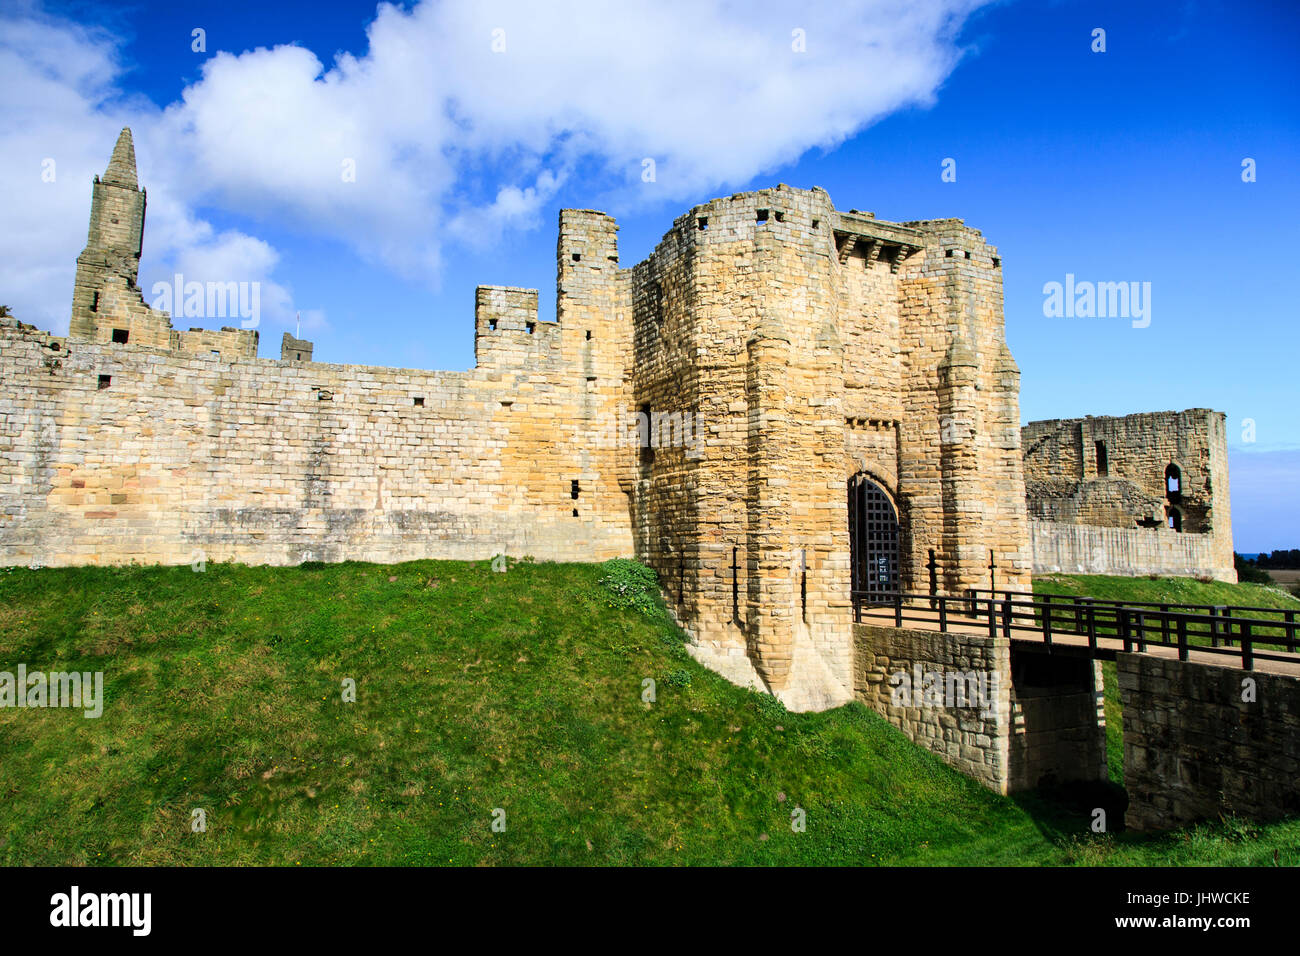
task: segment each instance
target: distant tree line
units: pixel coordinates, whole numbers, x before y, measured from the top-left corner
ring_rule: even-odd
[[[1249,563],[1253,564],[1262,569],[1300,569],[1300,548],[1261,553],[1253,560],[1247,559]]]

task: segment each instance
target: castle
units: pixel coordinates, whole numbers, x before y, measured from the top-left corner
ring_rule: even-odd
[[[1005,343],[999,251],[958,219],[886,223],[865,212],[836,210],[825,190],[779,187],[712,200],[680,216],[644,262],[620,267],[615,220],[599,211],[564,209],[558,222],[556,322],[538,321],[536,290],[482,285],[475,300],[475,368],[463,373],[318,363],[308,342],[285,335],[279,360],[258,358],[256,329],[176,330],[168,314],[148,307],[137,284],[147,197],[138,184],[130,131],[124,129],[105,174],[94,181],[88,242],[79,259],[67,339],[0,318],[0,564],[223,561],[257,563],[511,556],[588,561],[632,555],[654,567],[697,657],[737,682],[768,690],[794,709],[823,709],[851,699],[854,685],[851,592],[999,587],[1027,591],[1036,560],[1024,476],[1031,474],[1035,525],[1080,526],[1106,510],[1085,486],[1098,476],[1092,430],[1078,453],[1060,434],[1035,431],[1029,471],[1022,459],[1018,369]],[[1215,484],[1213,514],[1226,527],[1226,467],[1207,463]],[[1175,505],[1188,532],[1209,530],[1211,509]],[[1167,498],[1151,492],[1139,503],[1156,519]],[[1046,480],[1051,467],[1072,469],[1073,484]],[[1223,563],[1222,545],[1187,559]],[[1170,528],[1132,529],[1171,540]],[[1106,520],[1129,522],[1117,504]]]

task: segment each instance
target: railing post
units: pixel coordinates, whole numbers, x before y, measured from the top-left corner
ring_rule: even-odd
[[[1076,597],[1073,602],[1075,615],[1075,633],[1078,634],[1084,633],[1083,618],[1083,607],[1086,603],[1088,599]]]
[[[1177,619],[1177,627],[1178,657],[1180,661],[1186,662],[1189,658],[1187,639],[1187,620],[1185,616],[1181,615]]]
[[[1134,613],[1137,636],[1138,653],[1145,654],[1147,650],[1147,616],[1146,611],[1135,611]]]
[[[939,624],[941,632],[947,632],[947,606],[946,608],[947,597],[941,594],[938,598]]]
[[[903,623],[902,608],[902,592],[895,592],[894,599],[895,622],[895,626],[901,628]]]
[[[996,603],[995,597],[991,595],[988,600],[988,632],[990,639],[995,639],[997,634],[995,609]]]
[[[1011,628],[1012,606],[1009,591],[1007,596],[1004,600],[1002,605],[1003,633],[1004,637],[1009,639],[1011,635]]]
[[[1233,642],[1232,635],[1232,607],[1224,607],[1222,617],[1225,619],[1226,627],[1224,628],[1223,639],[1225,646],[1231,647]]]
[[[933,610],[935,606],[935,599],[938,593],[937,580],[937,572],[938,566],[934,549],[928,549],[929,558],[926,567],[929,572],[929,592],[931,600],[930,605]]]
[[[1296,652],[1296,631],[1295,612],[1289,610],[1285,612],[1284,620],[1286,624],[1285,631],[1288,651],[1292,652]]]
[[[1219,613],[1227,609],[1222,606],[1215,606],[1211,608],[1211,646],[1216,648],[1220,646],[1220,622]]]
[[[1089,601],[1086,607],[1088,646],[1094,657],[1097,649],[1097,638],[1095,620],[1095,609]]]
[[[1042,623],[1045,644],[1052,644],[1052,608],[1050,595],[1044,595],[1042,614]]]
[[[976,617],[975,589],[971,588],[966,588],[967,600],[967,615],[971,617]]]
[[[1168,645],[1170,642],[1169,618],[1168,617],[1170,605],[1160,605],[1161,613],[1161,639],[1163,644]]]
[[[1253,670],[1253,650],[1251,634],[1251,624],[1247,621],[1242,623],[1241,628],[1241,646],[1243,669],[1248,670]]]
[[[1125,653],[1131,653],[1132,646],[1129,623],[1128,610],[1122,606],[1117,609],[1117,624],[1123,644],[1123,649]]]

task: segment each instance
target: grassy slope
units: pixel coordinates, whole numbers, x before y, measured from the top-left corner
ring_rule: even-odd
[[[1156,838],[1088,835],[1087,814],[1031,797],[1013,801],[992,794],[943,765],[858,704],[821,714],[795,715],[704,670],[684,655],[677,631],[663,618],[612,606],[595,566],[518,564],[496,575],[484,563],[418,562],[394,566],[350,564],[282,569],[211,565],[201,575],[184,568],[0,570],[0,668],[104,670],[108,705],[98,721],[67,710],[0,709],[0,863],[84,864],[955,863],[1268,863],[1300,863],[1300,821],[1253,829],[1217,826]],[[788,814],[794,804],[807,810],[807,832],[792,833]],[[208,832],[189,832],[190,810],[207,809]],[[645,677],[658,680],[658,703],[640,702]],[[358,702],[341,703],[340,681],[356,679]],[[505,808],[507,832],[491,832],[491,813]]]
[[[1153,603],[1171,603],[1173,611],[1185,605],[1218,605],[1294,609],[1300,609],[1300,601],[1279,588],[1255,584],[1235,584],[1216,581],[1204,582],[1189,578],[1173,577],[1156,578],[1091,575],[1048,575],[1035,579],[1034,592],[1086,596],[1102,600]],[[1108,764],[1111,781],[1123,785],[1122,707],[1119,697],[1115,662],[1103,662]]]

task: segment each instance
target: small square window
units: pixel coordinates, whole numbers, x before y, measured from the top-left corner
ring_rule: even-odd
[[[489,330],[494,331],[497,329],[497,319],[490,319],[488,324],[489,326]]]
[[[775,217],[777,222],[784,222],[784,212],[780,211],[775,212]]]
[[[589,341],[592,339],[592,334],[591,330],[586,330],[585,335],[586,340]]]
[[[572,253],[572,261],[576,263],[581,261],[581,257],[580,253]]]
[[[127,344],[129,337],[129,330],[125,329],[115,329],[112,330],[111,341],[116,344]]]
[[[98,389],[103,390],[109,388],[111,384],[111,376],[107,375],[98,375]]]
[[[413,398],[413,402],[414,406],[419,407],[423,407],[425,403],[425,400],[423,396],[417,396]]]
[[[708,217],[699,217],[697,220],[698,229],[701,231],[706,231],[708,227]]]
[[[757,210],[757,217],[756,221],[760,223],[766,223],[768,220],[769,210],[765,209]]]
[[[533,334],[535,330],[535,323],[531,322],[526,323],[526,329],[528,334]]]

